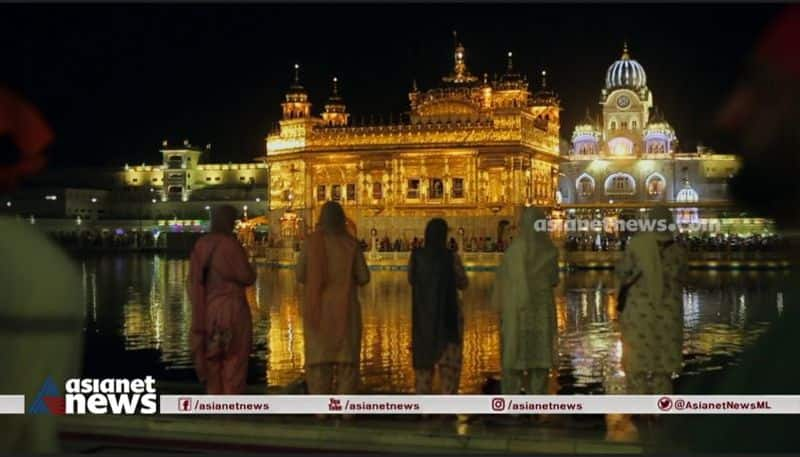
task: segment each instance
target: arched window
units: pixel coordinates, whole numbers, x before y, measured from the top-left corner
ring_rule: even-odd
[[[615,130],[617,125],[615,121],[611,121],[610,124],[610,128],[611,130]]]
[[[604,184],[606,195],[631,195],[635,193],[635,180],[631,175],[619,172],[611,175],[607,178]]]
[[[699,195],[695,190],[690,187],[685,187],[679,191],[676,197],[676,201],[683,203],[684,202],[699,202]]]
[[[589,197],[594,193],[595,183],[594,179],[588,174],[584,173],[576,181],[576,188],[579,195],[583,197]]]
[[[658,173],[652,173],[646,180],[645,184],[649,197],[659,197],[663,196],[665,189],[666,181],[663,176]]]
[[[638,124],[636,120],[635,120],[631,122],[631,126],[633,129],[637,129],[638,128]]]
[[[657,140],[648,142],[647,147],[647,153],[652,154],[663,154],[667,152],[667,147],[666,142]]]
[[[695,224],[699,222],[699,215],[698,208],[677,208],[676,213],[677,213],[676,222],[680,225]],[[687,182],[684,188],[679,191],[676,197],[676,201],[682,203],[694,203],[699,201],[699,195]]]
[[[633,154],[633,143],[630,139],[623,137],[617,137],[608,141],[608,148],[612,155],[619,156],[624,156]]]

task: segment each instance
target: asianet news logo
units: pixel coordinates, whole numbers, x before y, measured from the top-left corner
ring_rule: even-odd
[[[158,407],[158,398],[155,387],[155,379],[148,375],[145,379],[84,379],[78,378],[68,379],[65,383],[65,394],[62,402],[53,397],[57,392],[51,379],[46,380],[31,410],[36,409],[38,413],[71,414],[156,414]]]
[[[66,414],[153,414],[157,413],[158,398],[155,387],[155,378],[148,376],[144,379],[84,379],[76,378],[67,380],[65,384],[66,396],[65,394]]]

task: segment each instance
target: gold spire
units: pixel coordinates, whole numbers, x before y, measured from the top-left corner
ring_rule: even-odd
[[[542,78],[542,87],[543,91],[547,86],[546,75],[547,74],[546,70],[542,70],[541,74]]]
[[[337,97],[338,95],[338,79],[335,75],[332,79],[332,95],[333,97]]]
[[[299,71],[300,65],[297,63],[295,63],[294,66],[294,83],[295,85],[299,85]]]
[[[623,47],[622,60],[629,60],[630,58],[627,41],[625,39]]]
[[[471,75],[465,63],[465,50],[462,44],[458,40],[456,31],[453,31],[454,43],[455,48],[454,51],[454,65],[453,72],[450,76],[442,78],[446,82],[452,82],[456,83],[473,82],[477,80],[477,78]]]
[[[508,60],[507,61],[507,71],[508,73],[512,73],[513,71],[513,60],[512,62],[513,53],[510,51],[508,51],[507,56]]]

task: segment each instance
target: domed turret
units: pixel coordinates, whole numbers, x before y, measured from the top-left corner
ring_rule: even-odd
[[[560,106],[560,101],[558,95],[547,86],[547,74],[546,70],[542,70],[541,75],[541,88],[533,95],[533,105],[540,106]]]
[[[659,110],[655,110],[654,114],[643,131],[643,138],[645,142],[645,154],[668,154],[672,153],[677,140],[674,129],[664,118]]]
[[[646,87],[647,79],[644,69],[636,60],[631,59],[628,49],[627,44],[625,44],[621,58],[613,63],[608,69],[606,75],[606,89],[611,90],[619,88],[626,88],[638,90]]]
[[[332,77],[332,90],[327,102],[324,107],[325,111],[321,114],[325,125],[341,127],[342,126],[347,126],[349,115],[346,111],[346,106],[338,91],[338,77]]]
[[[572,155],[594,155],[599,153],[599,142],[601,138],[601,132],[597,125],[596,120],[592,118],[588,110],[584,120],[574,128],[572,136]]]
[[[443,77],[442,80],[447,83],[456,84],[469,84],[477,82],[478,78],[472,75],[468,69],[466,63],[466,54],[464,46],[458,40],[456,32],[454,30],[453,35],[455,44],[454,55],[454,63],[453,72],[448,76]]]
[[[300,82],[300,77],[299,72],[300,68],[299,64],[294,64],[294,77],[293,82],[285,96],[285,101],[282,105],[283,111],[283,119],[309,118],[310,114],[311,103],[309,101],[307,92]]]
[[[513,53],[509,51],[507,54],[507,64],[505,73],[501,75],[496,84],[496,90],[527,90],[528,86],[527,81],[523,75],[516,71],[513,65]]]

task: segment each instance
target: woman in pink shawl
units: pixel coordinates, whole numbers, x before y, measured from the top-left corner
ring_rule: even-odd
[[[236,211],[233,207],[226,205],[214,209],[211,224],[211,232],[197,241],[191,254],[188,290],[192,305],[192,323],[190,343],[198,379],[204,383],[208,394],[241,394],[245,390],[249,355],[252,342],[252,319],[244,288],[255,283],[256,275],[247,258],[245,251],[234,235]]]

